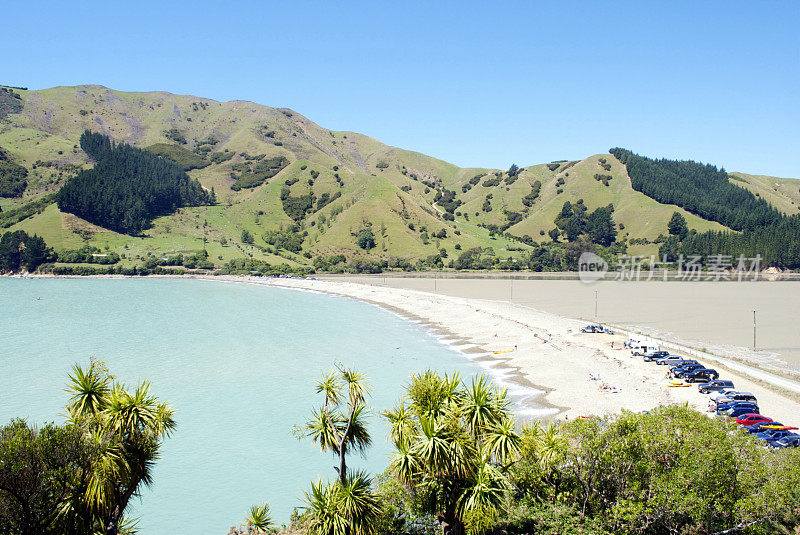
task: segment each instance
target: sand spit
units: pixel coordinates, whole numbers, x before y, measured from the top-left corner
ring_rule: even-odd
[[[571,319],[510,303],[437,295],[421,291],[373,286],[349,282],[295,279],[250,279],[213,277],[220,279],[326,293],[375,303],[427,327],[444,341],[500,378],[502,382],[540,395],[536,401],[541,408],[532,410],[530,415],[573,419],[582,415],[615,413],[623,409],[634,411],[648,410],[660,404],[687,403],[701,411],[708,410],[708,397],[698,393],[696,388],[669,388],[665,378],[666,368],[631,357],[628,351],[620,349],[624,337],[579,332],[585,322]],[[723,377],[734,379],[737,388],[755,393],[764,412],[787,423],[800,419],[800,403],[732,371],[722,371]]]

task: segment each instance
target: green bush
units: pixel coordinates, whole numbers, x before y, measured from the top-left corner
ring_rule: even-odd
[[[158,143],[144,149],[152,153],[175,162],[186,171],[205,168],[212,163],[207,160],[181,146],[164,143]]]

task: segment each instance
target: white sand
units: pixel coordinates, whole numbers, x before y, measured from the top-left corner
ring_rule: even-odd
[[[708,397],[699,393],[696,387],[672,388],[666,386],[666,367],[643,362],[641,357],[632,357],[629,351],[611,349],[611,343],[620,348],[624,337],[580,333],[583,322],[509,303],[438,295],[420,291],[372,286],[349,282],[294,279],[256,279],[249,280],[254,283],[328,293],[373,302],[419,319],[452,333],[453,337],[470,343],[455,348],[473,347],[468,354],[485,365],[516,370],[518,382],[535,386],[545,391],[539,402],[556,408],[548,413],[572,419],[581,415],[617,413],[622,410],[641,411],[663,404],[687,402],[698,410],[705,411],[708,406]],[[737,389],[749,391],[757,396],[762,412],[787,424],[800,424],[800,403],[737,374],[722,370],[722,378],[734,379]],[[602,390],[602,384],[613,386],[614,393]],[[515,350],[497,354],[491,352]]]

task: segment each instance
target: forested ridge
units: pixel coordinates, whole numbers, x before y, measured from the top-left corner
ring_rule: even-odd
[[[716,166],[689,161],[647,158],[620,147],[609,151],[626,166],[633,188],[662,203],[675,204],[706,219],[718,222],[738,232],[724,231],[693,232],[674,237],[659,251],[673,261],[678,253],[706,257],[717,255],[753,258],[761,256],[761,267],[772,266],[791,269],[800,268],[800,218],[783,214],[749,191],[729,182],[727,173]]]
[[[749,191],[730,183],[726,171],[709,164],[703,164],[689,160],[651,159],[621,148],[613,148],[609,152],[625,165],[633,188],[661,203],[677,205],[705,219],[718,222],[734,230],[751,230],[778,223],[784,216],[763,199],[759,199]]]
[[[58,193],[58,206],[61,211],[72,213],[92,223],[126,234],[138,234],[149,226],[153,218],[170,213],[180,207],[210,204],[214,202],[213,193],[206,192],[197,180],[190,178],[178,164],[141,149],[122,143],[116,144],[107,136],[87,131],[81,135],[80,146],[96,163],[93,169],[81,171],[77,176],[69,180]]]
[[[706,257],[719,254],[731,256],[735,258],[741,255],[748,258],[754,258],[760,254],[762,267],[772,266],[789,269],[800,269],[800,218],[793,216],[784,218],[777,224],[754,230],[746,230],[742,232],[708,232],[699,234],[695,233],[690,234],[681,242],[680,251],[684,256],[691,255],[700,255]]]

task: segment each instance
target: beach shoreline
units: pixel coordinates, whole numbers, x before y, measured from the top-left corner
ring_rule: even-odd
[[[666,367],[644,362],[621,348],[624,336],[580,333],[585,322],[505,302],[444,296],[420,291],[371,286],[354,282],[291,278],[274,278],[208,277],[212,280],[225,280],[331,294],[379,305],[408,319],[424,323],[477,349],[475,354],[466,357],[501,370],[513,370],[513,375],[505,375],[511,382],[540,391],[536,403],[547,409],[545,417],[570,419],[588,415],[605,415],[627,410],[638,412],[664,404],[685,403],[702,412],[708,412],[708,396],[700,394],[695,386],[684,388],[668,388],[665,377]],[[733,379],[738,389],[753,392],[758,398],[763,410],[777,419],[792,420],[800,413],[800,402],[768,384],[725,367],[722,373],[725,378]]]
[[[392,288],[355,282],[342,277],[334,279],[270,278],[239,276],[190,276],[158,275],[157,278],[191,278],[201,280],[260,285],[328,294],[358,300],[382,307],[408,321],[415,322],[481,368],[536,407],[529,413],[533,417],[568,419],[589,415],[605,415],[627,410],[639,412],[664,404],[685,403],[702,412],[707,412],[708,397],[698,393],[697,387],[671,388],[666,386],[665,367],[646,363],[621,348],[624,337],[620,335],[586,334],[579,332],[587,321],[565,317],[510,302],[449,296],[417,290]],[[734,379],[737,389],[753,392],[757,397],[763,412],[777,419],[794,421],[800,413],[800,399],[764,381],[721,365],[722,378]],[[86,278],[32,275],[27,278]],[[118,275],[98,275],[93,278],[126,278]]]

